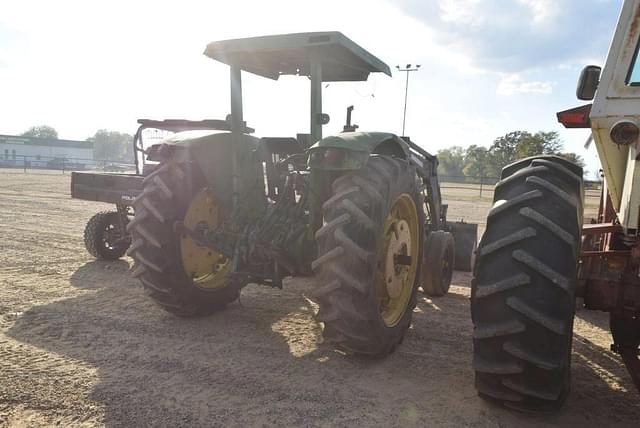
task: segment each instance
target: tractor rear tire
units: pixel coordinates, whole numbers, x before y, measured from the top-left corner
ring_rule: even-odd
[[[323,334],[325,341],[348,353],[374,357],[382,357],[392,352],[402,340],[410,325],[416,301],[422,246],[423,220],[421,197],[415,168],[407,161],[385,156],[372,155],[369,159],[367,165],[359,171],[342,176],[333,183],[331,196],[323,205],[324,224],[317,232],[318,258],[311,264],[319,279],[319,286],[313,294],[320,307],[316,319],[324,323]],[[401,255],[392,248],[400,248]]]
[[[198,169],[190,163],[180,163],[170,160],[161,164],[143,180],[143,190],[134,202],[135,216],[128,226],[133,242],[128,254],[136,261],[131,274],[140,280],[147,294],[161,307],[172,314],[182,317],[192,317],[209,315],[221,309],[238,298],[242,284],[232,281],[227,277],[223,277],[223,286],[209,289],[202,288],[186,273],[181,251],[181,239],[187,238],[174,230],[175,223],[184,221],[193,200],[206,186],[206,181]]]
[[[421,284],[424,292],[431,297],[441,297],[447,294],[450,287],[454,265],[455,244],[452,234],[444,231],[434,231],[428,235],[424,249],[423,262],[421,269]]]
[[[558,157],[544,156],[520,161],[504,168],[500,182],[495,187],[494,204],[488,215],[486,230],[479,246],[471,294],[471,313],[474,326],[473,339],[473,364],[477,389],[480,396],[519,410],[540,412],[556,410],[563,404],[569,392],[572,336],[582,219],[583,182],[580,168]]]
[[[127,236],[120,218],[120,214],[116,211],[104,211],[96,214],[88,221],[84,231],[84,239],[85,247],[89,254],[99,259],[106,260],[115,260],[121,258],[126,252],[130,244],[130,237]],[[115,238],[116,242],[109,242]]]

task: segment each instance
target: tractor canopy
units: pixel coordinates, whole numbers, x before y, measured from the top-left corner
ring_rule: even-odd
[[[380,72],[392,76],[389,67],[379,59],[339,32],[310,32],[256,37],[210,42],[204,52],[206,56],[226,64],[257,75],[276,80],[282,75],[312,76],[312,62],[317,61],[321,63],[322,71],[322,81],[327,82],[350,81],[366,81],[371,72]]]

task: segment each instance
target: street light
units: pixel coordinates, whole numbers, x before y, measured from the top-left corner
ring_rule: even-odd
[[[415,71],[416,71],[421,67],[418,63],[415,67],[410,63],[403,67],[399,65],[395,65],[397,69],[402,72],[406,72],[406,82],[405,93],[404,110],[403,117],[402,136],[405,136],[405,126],[406,120],[407,100],[408,91],[409,73]]]

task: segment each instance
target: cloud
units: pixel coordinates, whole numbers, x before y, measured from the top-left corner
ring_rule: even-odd
[[[422,0],[396,0],[395,4],[408,15],[420,21],[434,32],[435,41],[445,47],[468,57],[472,65],[488,71],[515,73],[563,63],[582,63],[593,58],[595,53],[603,61],[611,38],[622,0],[519,0],[515,1],[493,0],[436,0],[426,2]]]
[[[498,95],[510,96],[516,94],[551,94],[553,90],[553,83],[546,81],[524,81],[520,75],[516,74],[508,74],[499,83],[496,91]]]
[[[529,7],[533,15],[533,23],[542,23],[557,16],[560,11],[559,7],[561,2],[549,0],[517,0],[522,4]]]
[[[479,0],[442,0],[440,3],[441,18],[443,22],[456,23],[471,25],[475,25],[480,24],[482,20],[478,20],[474,13],[476,5],[482,2]]]

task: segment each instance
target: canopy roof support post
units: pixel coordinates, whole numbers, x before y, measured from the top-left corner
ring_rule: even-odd
[[[311,81],[310,102],[310,118],[311,122],[310,131],[313,144],[322,139],[322,122],[321,118],[322,110],[322,62],[315,56],[313,56],[310,63],[310,77]]]
[[[231,64],[230,71],[230,91],[231,113],[232,149],[232,202],[234,212],[238,207],[238,194],[239,190],[238,179],[238,170],[237,149],[242,142],[243,130],[244,126],[243,121],[242,89],[241,76],[241,69],[237,66]]]

